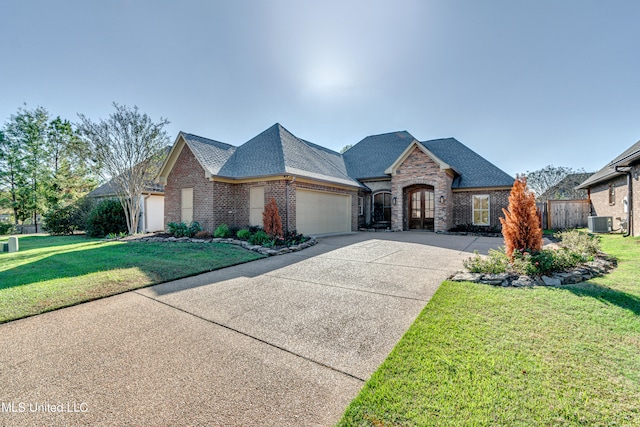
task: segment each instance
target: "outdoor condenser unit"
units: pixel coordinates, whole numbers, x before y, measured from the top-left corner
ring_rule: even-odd
[[[588,227],[590,232],[595,233],[607,233],[612,231],[613,227],[613,221],[611,216],[588,216]]]

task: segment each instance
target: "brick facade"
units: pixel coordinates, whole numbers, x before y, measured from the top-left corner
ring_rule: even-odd
[[[186,188],[193,188],[193,220],[199,222],[204,230],[213,232],[218,225],[224,223],[232,227],[248,227],[250,212],[250,187],[264,187],[265,204],[274,197],[285,229],[296,230],[296,188],[351,195],[352,230],[358,230],[358,191],[336,188],[324,185],[282,179],[257,181],[248,183],[232,183],[212,181],[206,178],[205,172],[189,148],[185,145],[167,178],[165,189],[165,230],[168,222],[181,222],[181,189]],[[287,193],[288,195],[288,212],[287,209]]]
[[[457,191],[453,193],[453,220],[454,226],[473,224],[473,195],[489,195],[490,222],[489,227],[501,229],[501,224],[499,218],[504,217],[502,209],[508,209],[510,190],[470,190],[468,191]]]
[[[165,186],[164,225],[166,230],[168,222],[181,222],[181,190],[184,188],[193,188],[193,220],[198,221],[205,230],[211,230],[214,224],[214,213],[212,208],[214,205],[214,184],[205,178],[205,171],[187,146],[186,145],[180,154],[167,178],[167,183]]]
[[[391,188],[392,198],[396,198],[396,203],[392,207],[391,229],[396,230],[405,230],[409,227],[406,220],[407,214],[406,188],[415,185],[423,185],[433,187],[435,200],[434,231],[445,231],[451,228],[453,224],[452,206],[451,202],[452,198],[452,177],[442,170],[438,164],[417,147],[413,151],[397,169],[395,174],[391,179]],[[444,197],[445,203],[440,203],[440,196]]]
[[[619,229],[621,221],[626,221],[627,215],[624,211],[624,198],[628,197],[627,176],[622,175],[605,182],[599,183],[590,188],[590,195],[592,215],[597,216],[609,216],[613,217],[613,229]],[[640,165],[636,165],[632,167],[633,212],[634,216],[632,221],[631,234],[635,236],[640,235],[640,183],[639,179],[640,171]],[[609,204],[609,184],[613,184],[615,188],[614,204]]]

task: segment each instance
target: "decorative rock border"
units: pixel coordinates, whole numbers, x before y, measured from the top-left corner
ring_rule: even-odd
[[[302,243],[286,247],[275,248],[258,245],[253,245],[247,241],[230,238],[204,238],[206,239],[183,237],[179,238],[173,237],[164,237],[152,235],[148,236],[135,236],[131,238],[126,238],[123,240],[143,242],[179,242],[202,243],[225,243],[240,246],[244,248],[264,255],[271,256],[280,255],[292,252],[296,252],[317,244],[317,240],[313,237]]]
[[[449,278],[449,280],[456,281],[466,281],[506,287],[555,286],[559,286],[578,283],[606,274],[617,267],[617,260],[604,254],[598,254],[593,261],[583,264],[562,272],[556,272],[549,276],[544,275],[535,277],[508,273],[492,274],[463,272],[459,272]]]

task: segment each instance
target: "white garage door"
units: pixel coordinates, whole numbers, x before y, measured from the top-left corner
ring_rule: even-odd
[[[296,189],[296,227],[298,232],[307,235],[351,231],[351,196],[325,192]]]

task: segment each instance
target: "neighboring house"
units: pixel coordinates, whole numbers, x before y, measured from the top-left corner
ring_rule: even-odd
[[[164,230],[164,186],[160,184],[150,182],[146,184],[140,200],[141,209],[137,232],[151,232]],[[117,195],[112,180],[90,192],[87,196],[98,200],[107,199],[117,199]]]
[[[159,173],[157,181],[165,185],[165,223],[199,221],[205,230],[212,230],[221,223],[237,227],[251,225],[262,226],[262,212],[265,203],[272,198],[276,200],[284,228],[306,234],[315,234],[352,231],[365,224],[373,224],[394,230],[421,229],[444,231],[460,225],[473,224],[479,226],[498,227],[502,209],[507,207],[513,178],[453,138],[420,142],[406,131],[367,137],[342,154],[298,138],[278,123],[239,147],[181,132]]]
[[[592,215],[597,216],[611,216],[614,220],[613,229],[624,229],[629,235],[640,236],[640,225],[636,224],[637,217],[633,212],[640,212],[640,186],[638,182],[638,177],[640,173],[640,141],[630,147],[577,187],[588,191],[588,196],[591,201]]]
[[[576,187],[589,178],[593,173],[582,172],[580,173],[567,174],[560,182],[546,190],[546,191],[536,199],[540,202],[544,202],[548,200],[583,200],[588,198],[588,193],[586,189],[579,189]]]

